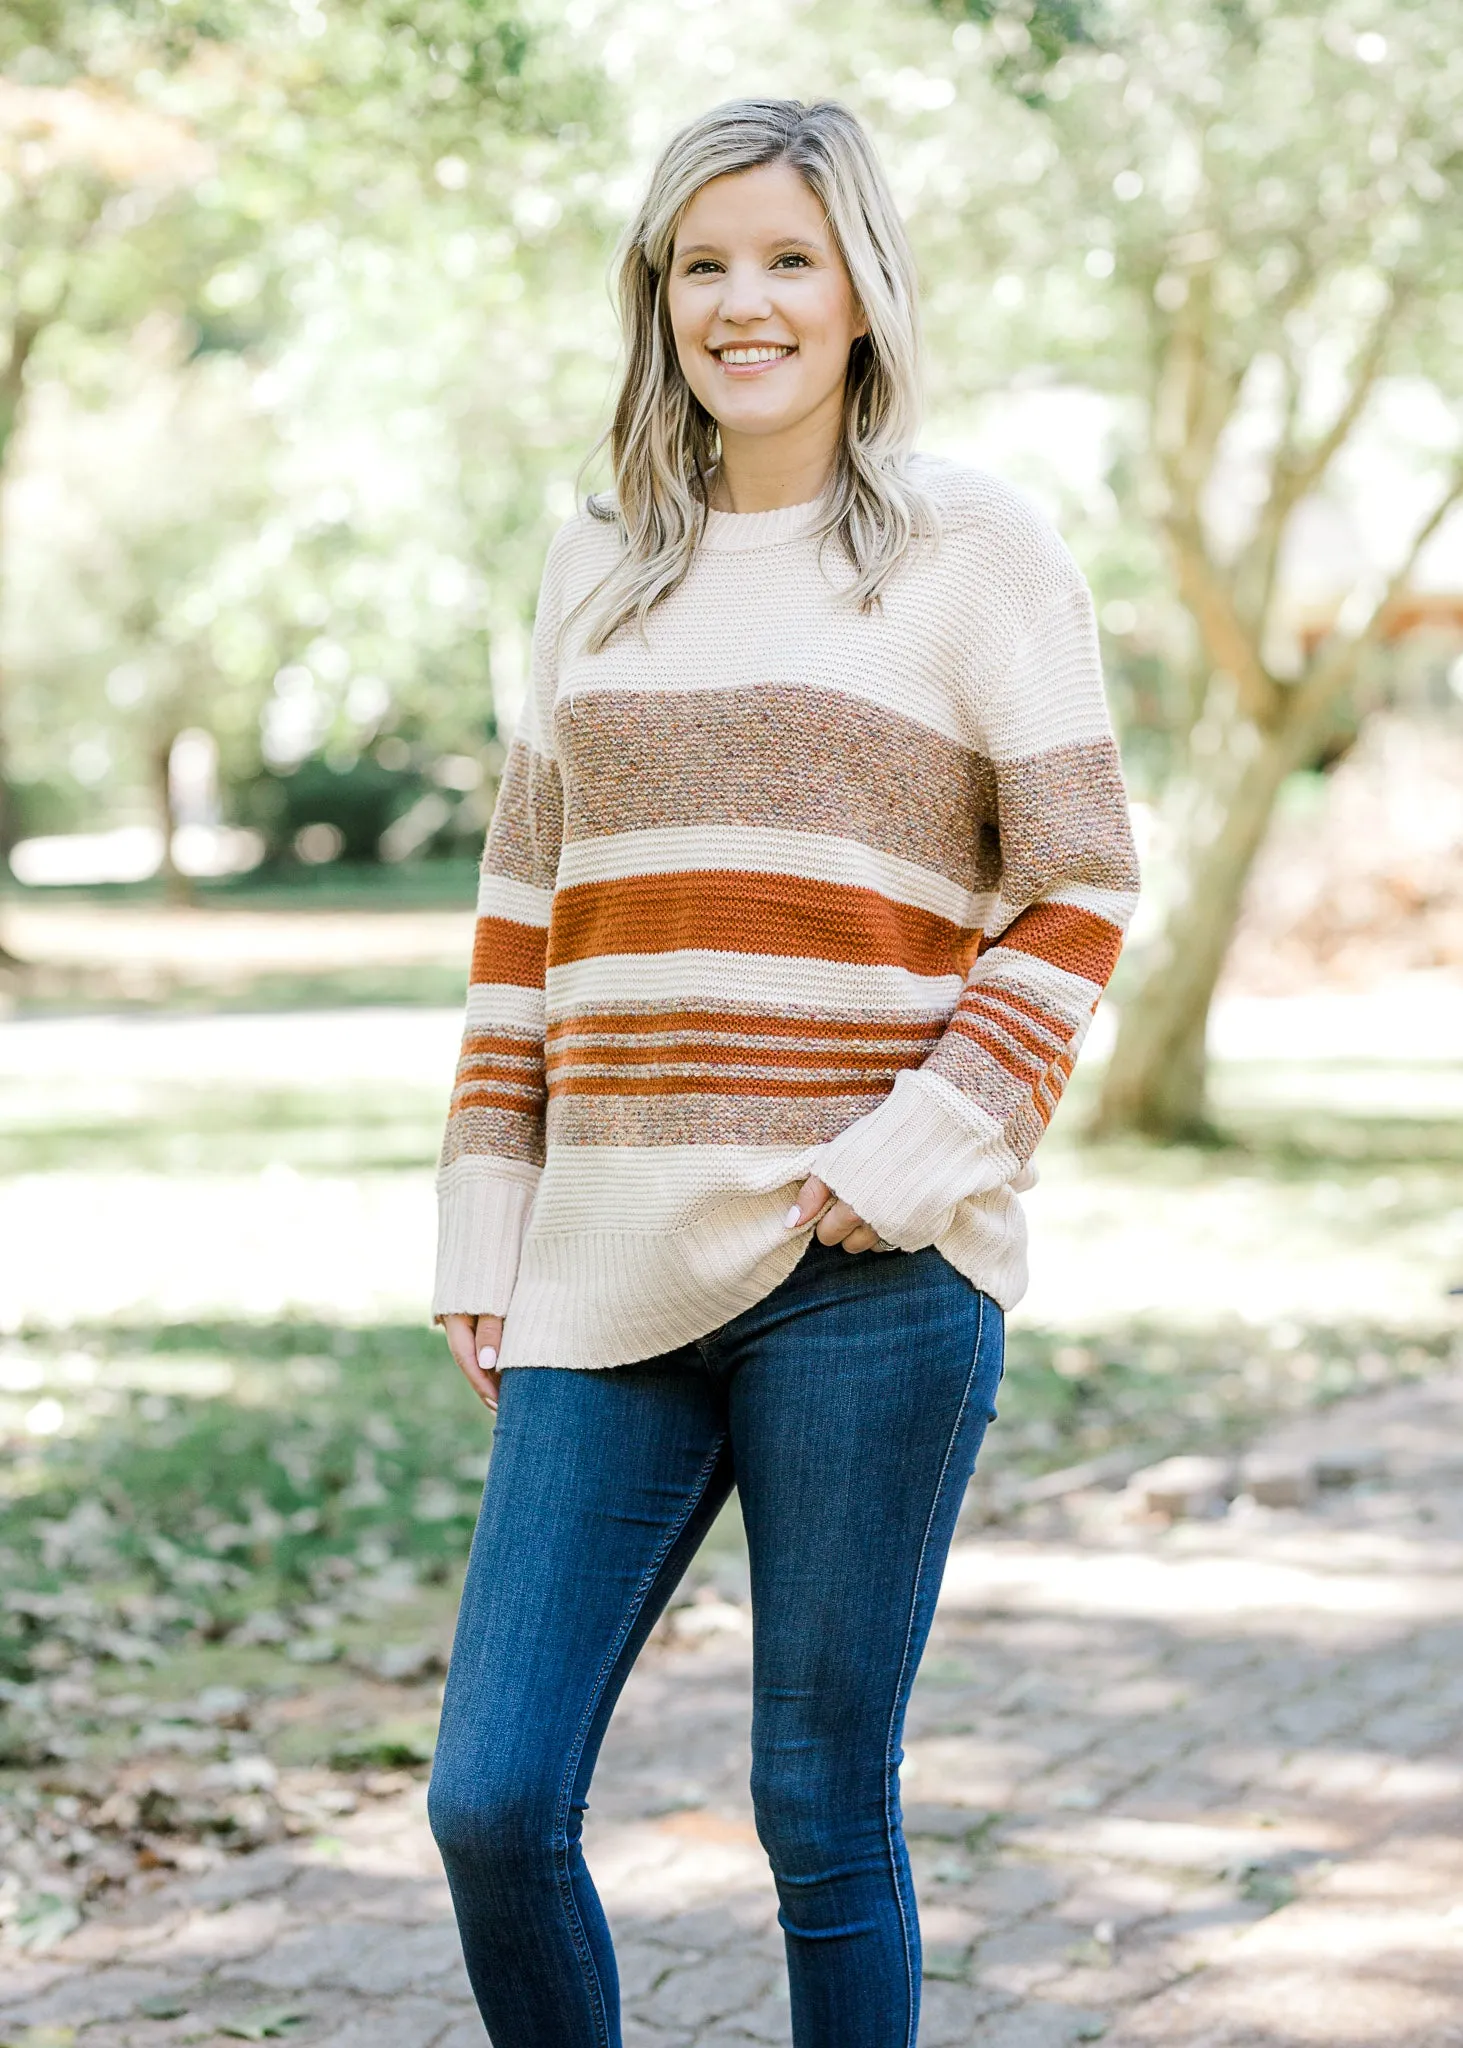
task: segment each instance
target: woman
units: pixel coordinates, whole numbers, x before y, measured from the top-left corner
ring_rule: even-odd
[[[780,1897],[797,2048],[910,2048],[918,2021],[919,1935],[897,1799],[901,1725],[951,1535],[1002,1370],[1003,1315],[1025,1287],[1019,1190],[1116,956],[1137,879],[1086,585],[1060,539],[1025,501],[985,473],[913,456],[917,350],[913,263],[881,171],[859,124],[840,106],[743,100],[712,110],[673,139],[657,167],[619,263],[627,359],[610,437],[616,491],[557,533],[542,582],[530,685],[485,850],[467,1024],[440,1172],[442,1224],[435,1310],[464,1376],[499,1419],[457,1630],[429,1799],[476,1995],[495,2048],[611,2048],[620,2040],[615,1956],[578,1842],[592,1765],[625,1675],[733,1483],[747,1528],[754,1628],[753,1803]]]

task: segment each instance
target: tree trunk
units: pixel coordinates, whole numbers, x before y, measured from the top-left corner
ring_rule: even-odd
[[[169,735],[158,742],[153,751],[153,776],[163,845],[161,870],[167,901],[178,904],[192,904],[195,898],[191,879],[177,867],[173,852],[173,841],[177,823],[174,809],[171,770],[171,758],[176,735]]]
[[[12,879],[10,855],[15,838],[13,823],[13,799],[6,775],[3,745],[0,745],[0,907],[3,907],[5,892]],[[7,947],[0,932],[0,971],[21,968],[25,963]],[[0,689],[4,679],[0,678]]]
[[[12,327],[8,357],[0,378],[0,613],[3,609],[5,557],[4,510],[9,457],[13,454],[24,394],[27,363],[46,322],[36,315],[17,316]],[[15,841],[14,806],[9,779],[9,756],[6,741],[6,677],[0,668],[0,892],[11,879],[10,856]],[[26,964],[6,948],[0,936],[0,969],[16,969]]]
[[[3,646],[0,646],[0,908],[3,908],[4,895],[13,879],[9,858],[18,837],[15,814],[16,808],[11,785],[6,729],[7,696]],[[5,455],[10,439],[8,424],[0,418],[0,628],[3,624],[5,535],[4,518]],[[24,964],[6,945],[0,932],[0,970],[16,969]]]
[[[1254,749],[1220,802],[1223,814],[1216,832],[1193,849],[1185,891],[1168,916],[1153,962],[1141,984],[1124,1005],[1092,1128],[1096,1135],[1140,1134],[1168,1141],[1208,1135],[1206,1033],[1209,1009],[1242,905],[1246,884],[1270,823],[1279,789],[1296,761],[1298,735],[1285,729],[1261,735],[1248,726]]]

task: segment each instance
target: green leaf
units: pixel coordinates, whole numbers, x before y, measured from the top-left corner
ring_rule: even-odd
[[[409,1768],[430,1763],[433,1757],[435,1729],[422,1720],[400,1720],[353,1734],[336,1745],[331,1753],[331,1765],[338,1770]]]
[[[165,2019],[181,2017],[191,2009],[185,1999],[176,1994],[158,1994],[140,2001],[137,2010],[140,2015],[148,2018]]]
[[[287,2007],[258,2008],[234,2020],[221,2023],[218,2030],[228,2037],[254,2041],[283,2037],[310,2017],[306,2010]]]
[[[1240,1895],[1248,1902],[1262,1906],[1269,1912],[1276,1911],[1291,1903],[1297,1895],[1297,1887],[1293,1875],[1282,1868],[1272,1868],[1261,1865],[1251,1868],[1243,1874],[1240,1884]]]
[[[37,1952],[49,1949],[80,1925],[82,1915],[72,1900],[50,1892],[42,1892],[31,1895],[21,1903],[11,1938],[15,1946]]]

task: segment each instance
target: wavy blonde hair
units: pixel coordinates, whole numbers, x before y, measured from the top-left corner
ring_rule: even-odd
[[[617,292],[625,347],[625,366],[611,426],[598,446],[610,448],[615,484],[614,497],[589,497],[588,511],[619,528],[623,546],[618,563],[569,615],[589,614],[585,647],[598,652],[627,621],[639,624],[687,575],[708,509],[708,483],[719,449],[716,422],[691,391],[680,368],[669,318],[667,282],[678,224],[694,193],[715,178],[782,161],[796,169],[824,209],[868,329],[850,351],[840,443],[818,536],[837,536],[855,573],[850,597],[867,611],[914,538],[935,531],[934,510],[904,474],[919,418],[919,331],[915,266],[905,231],[871,141],[853,114],[837,102],[743,99],[716,106],[681,130],[664,150],[616,255]]]

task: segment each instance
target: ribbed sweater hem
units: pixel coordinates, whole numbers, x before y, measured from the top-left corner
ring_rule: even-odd
[[[786,1190],[739,1201],[735,1229],[740,1257],[728,1259],[728,1217],[662,1234],[601,1230],[527,1235],[499,1360],[501,1368],[599,1370],[648,1361],[708,1336],[769,1295],[795,1269],[813,1235],[812,1223],[795,1232],[786,1229]],[[948,1263],[1007,1312],[1023,1296],[1027,1282],[1025,1222],[1017,1195],[1005,1188],[957,1204],[953,1219],[933,1244]],[[852,1256],[876,1259],[897,1255],[870,1251]]]

